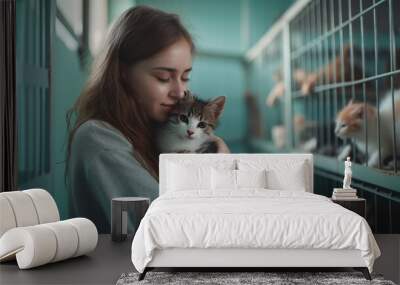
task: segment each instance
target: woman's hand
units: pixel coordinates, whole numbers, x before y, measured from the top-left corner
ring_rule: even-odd
[[[231,153],[228,147],[224,141],[219,137],[214,135],[213,138],[214,136],[214,141],[216,142],[217,146],[217,153]]]

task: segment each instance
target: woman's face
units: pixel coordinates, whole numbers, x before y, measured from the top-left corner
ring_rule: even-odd
[[[169,113],[178,100],[182,98],[187,87],[190,72],[192,68],[192,56],[190,44],[185,39],[181,39],[152,57],[148,59],[139,62],[128,69],[127,79],[134,93],[138,98],[140,106],[151,120],[158,122],[162,122],[166,121]]]

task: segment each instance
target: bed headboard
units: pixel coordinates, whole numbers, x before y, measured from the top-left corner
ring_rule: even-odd
[[[186,160],[191,161],[195,160],[200,162],[200,164],[203,160],[205,164],[209,164],[215,161],[222,160],[226,161],[228,160],[232,160],[232,162],[239,160],[240,158],[245,159],[258,159],[276,161],[281,161],[285,160],[289,161],[293,160],[297,161],[301,160],[306,162],[306,172],[307,186],[306,191],[313,193],[313,154],[267,154],[263,153],[259,154],[255,153],[247,154],[224,154],[220,153],[216,154],[215,153],[207,154],[195,154],[191,153],[187,154],[167,153],[169,154],[160,154],[159,163],[159,194],[161,195],[167,191],[165,186],[167,178],[167,163],[176,161],[182,162],[182,160]]]

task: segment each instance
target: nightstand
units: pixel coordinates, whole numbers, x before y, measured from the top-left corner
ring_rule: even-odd
[[[366,201],[364,198],[344,199],[334,199],[330,198],[333,202],[338,204],[345,208],[346,208],[356,213],[364,218],[366,218]]]
[[[134,229],[133,235],[134,235],[138,227],[141,220],[144,216],[150,204],[150,199],[142,197],[119,197],[117,198],[113,198],[111,202],[111,235],[113,241],[122,241],[126,240],[128,233],[128,212],[133,212],[135,221],[131,221],[133,225]]]

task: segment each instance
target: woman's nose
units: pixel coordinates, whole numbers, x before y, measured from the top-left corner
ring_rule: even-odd
[[[186,89],[186,88],[185,84],[181,83],[182,82],[177,82],[174,86],[172,90],[170,92],[171,97],[175,98],[175,99],[179,100],[183,98],[185,94],[184,93]]]

